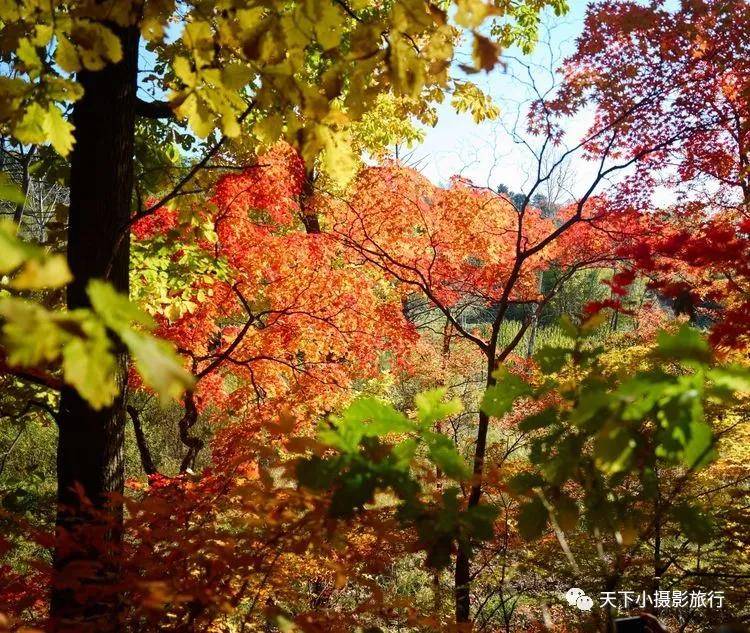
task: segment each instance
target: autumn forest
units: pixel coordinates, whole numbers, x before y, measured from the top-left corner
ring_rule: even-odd
[[[489,633],[742,633],[750,628],[750,4],[743,0],[5,0],[0,5],[0,633],[484,632]]]

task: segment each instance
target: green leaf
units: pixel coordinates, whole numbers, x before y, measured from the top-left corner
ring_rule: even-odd
[[[722,391],[722,396],[727,396],[736,393],[750,394],[750,369],[740,365],[728,365],[723,367],[713,368],[707,372],[707,376],[713,383],[714,387]]]
[[[464,536],[473,539],[484,541],[492,539],[494,532],[494,523],[499,513],[498,507],[488,504],[481,504],[467,509],[461,518],[464,524],[468,528]]]
[[[533,391],[530,385],[518,376],[510,372],[505,368],[500,368],[493,374],[497,382],[493,385],[487,388],[484,395],[480,407],[488,415],[499,418],[503,416],[511,410],[516,399],[520,397],[532,395]]]
[[[93,320],[89,320],[86,326],[88,336],[84,338],[74,337],[64,345],[62,352],[63,360],[62,364],[64,376],[66,383],[74,387],[84,399],[88,401],[92,408],[99,409],[112,403],[119,391],[116,379],[116,366],[110,343],[105,330],[100,324]]]
[[[555,454],[543,461],[539,466],[547,481],[553,484],[561,485],[572,475],[575,468],[580,462],[583,440],[581,436],[574,434],[568,434],[563,439],[556,442],[555,447]]]
[[[375,398],[368,398],[356,399],[339,417],[331,417],[336,428],[323,430],[319,436],[323,442],[347,452],[356,452],[362,437],[379,437],[392,433],[406,433],[414,430],[415,426],[408,418],[388,404]]]
[[[134,304],[126,297],[117,292],[109,283],[96,279],[90,281],[87,287],[87,293],[94,310],[102,319],[108,328],[120,335],[125,331],[130,329],[134,323],[142,325],[150,329],[155,326],[153,319]]]
[[[700,421],[696,421],[690,425],[689,437],[684,448],[683,461],[688,468],[699,469],[704,467],[710,463],[715,457],[715,453],[713,449],[713,434],[711,428],[707,423]]]
[[[283,614],[277,614],[270,618],[270,621],[283,633],[296,633],[299,629],[291,618]]]
[[[597,466],[606,474],[611,475],[625,470],[628,466],[637,443],[628,429],[621,424],[613,423],[608,423],[597,434],[595,442],[595,458]]]
[[[578,327],[571,319],[568,315],[563,315],[560,320],[559,324],[564,333],[571,338],[576,339],[580,336],[580,332]]]
[[[520,506],[518,516],[518,530],[523,539],[532,540],[539,538],[545,530],[548,520],[548,512],[539,498],[536,498],[531,501]]]
[[[396,467],[407,467],[411,462],[416,452],[418,445],[416,439],[409,438],[399,443],[393,447],[392,452],[396,462]]]
[[[338,467],[337,463],[332,460],[325,460],[316,455],[309,458],[301,460],[296,464],[296,476],[298,481],[301,485],[314,490],[326,490],[331,488],[337,473]]]
[[[679,524],[682,532],[691,542],[698,544],[705,544],[711,541],[715,528],[714,524],[709,515],[704,512],[701,508],[684,503],[678,505],[672,509],[672,514]]]
[[[19,290],[38,290],[46,288],[56,288],[64,286],[72,280],[72,276],[68,267],[66,259],[63,255],[56,254],[40,259],[29,259],[19,273],[13,277],[9,285],[13,288]]]
[[[455,480],[463,480],[468,478],[471,474],[471,472],[461,455],[458,453],[454,444],[450,439],[442,435],[435,433],[428,433],[424,435],[428,446],[431,459],[443,472],[447,476]]]
[[[671,334],[663,331],[659,333],[657,337],[658,349],[658,354],[663,357],[676,360],[694,360],[703,363],[707,363],[711,361],[712,355],[710,347],[708,343],[697,330],[687,325],[682,325],[677,334]]]
[[[545,479],[539,474],[534,472],[525,471],[513,475],[507,482],[507,486],[512,493],[518,495],[525,494],[529,495],[534,488],[544,486],[546,483]]]
[[[550,346],[545,346],[535,353],[534,359],[544,374],[550,374],[555,373],[561,370],[569,359],[571,352],[569,348]]]
[[[623,403],[622,416],[624,420],[640,420],[651,412],[664,397],[665,390],[671,388],[672,378],[660,372],[642,372],[628,380],[625,380],[612,395]]]
[[[570,414],[570,423],[576,426],[581,426],[593,418],[597,423],[601,418],[600,412],[608,408],[611,401],[611,397],[606,390],[606,385],[598,382],[588,381],[583,388],[576,407]]]
[[[172,399],[176,399],[193,386],[194,378],[185,370],[171,345],[150,335],[145,334],[127,328],[119,333],[120,338],[127,347],[132,355],[139,373],[146,384],[159,394],[161,400],[165,403]]]
[[[9,364],[14,366],[31,367],[42,365],[54,361],[59,357],[63,334],[45,309],[31,302],[15,298],[3,298],[0,302],[0,315],[5,321],[2,328],[3,343],[6,348]]]
[[[24,204],[25,200],[25,195],[22,190],[10,177],[6,172],[0,172],[0,200],[10,202],[14,204]]]
[[[418,419],[423,426],[429,427],[437,421],[457,414],[461,412],[463,407],[461,401],[457,398],[443,402],[446,392],[445,388],[439,388],[417,394],[415,398],[415,403],[417,407]]]
[[[558,412],[555,408],[550,407],[538,413],[530,416],[521,421],[518,425],[519,431],[528,432],[548,427],[554,423],[557,419]]]
[[[329,512],[333,517],[349,517],[357,510],[372,502],[379,483],[373,472],[368,467],[353,467],[336,479],[336,485],[331,500]]]

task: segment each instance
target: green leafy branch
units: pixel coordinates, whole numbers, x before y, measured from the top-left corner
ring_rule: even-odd
[[[709,345],[697,330],[684,325],[677,333],[660,332],[648,368],[615,379],[607,374],[601,362],[602,348],[587,342],[598,326],[595,319],[576,326],[569,321],[562,324],[572,339],[570,346],[546,347],[534,357],[546,378],[541,386],[532,386],[518,376],[502,371],[497,374],[497,385],[488,390],[482,405],[486,413],[497,416],[506,413],[520,397],[553,403],[520,422],[519,430],[533,434],[528,455],[532,468],[510,478],[509,490],[523,501],[519,514],[519,533],[530,539],[541,535],[549,523],[567,530],[576,526],[581,515],[589,527],[609,528],[619,534],[636,521],[637,505],[658,495],[657,473],[660,467],[677,467],[689,474],[711,463],[717,437],[707,419],[706,410],[718,405],[724,411],[750,390],[750,370],[742,366],[717,364]],[[709,538],[710,531],[703,508],[677,503],[672,507],[672,518],[679,523],[684,534],[700,542]],[[641,484],[634,495],[622,493],[622,484],[635,478]],[[570,496],[571,482],[582,492],[579,500]]]
[[[348,518],[376,501],[376,493],[383,490],[392,493],[397,498],[397,515],[404,525],[415,527],[420,545],[427,553],[427,565],[439,568],[447,566],[455,544],[462,548],[471,548],[472,541],[491,539],[497,510],[488,504],[466,509],[462,508],[457,485],[447,488],[436,500],[428,495],[415,475],[420,465],[418,459],[422,454],[447,477],[457,483],[470,478],[471,471],[449,438],[432,430],[436,422],[460,412],[463,405],[457,400],[444,401],[445,390],[438,389],[420,394],[415,398],[416,413],[413,419],[396,410],[390,405],[374,398],[363,398],[355,401],[339,416],[331,417],[329,426],[319,431],[321,453],[299,460],[296,471],[299,484],[317,491],[331,491],[329,512],[333,517]]]
[[[165,400],[178,397],[192,385],[192,378],[184,369],[173,348],[152,334],[155,326],[153,319],[103,281],[93,279],[86,288],[92,308],[66,311],[51,310],[23,294],[29,291],[61,288],[72,279],[64,257],[23,242],[16,237],[13,223],[0,223],[0,345],[0,357],[8,369],[61,377],[61,382],[72,387],[96,409],[111,405],[119,392],[117,377],[117,355],[124,350],[128,351],[146,385],[152,388]]]

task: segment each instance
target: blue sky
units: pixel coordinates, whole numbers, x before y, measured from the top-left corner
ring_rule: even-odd
[[[554,80],[549,70],[558,67],[563,59],[575,51],[577,37],[581,34],[588,0],[569,0],[570,11],[563,17],[557,17],[550,11],[545,13],[539,43],[531,55],[523,55],[518,49],[510,49],[503,54],[507,65],[504,71],[498,66],[490,74],[473,75],[470,79],[479,85],[501,109],[500,119],[476,125],[468,113],[458,114],[453,111],[448,100],[439,107],[439,123],[433,128],[428,128],[424,142],[410,150],[406,162],[414,166],[436,184],[445,184],[452,175],[461,175],[480,185],[494,188],[501,183],[513,190],[527,193],[531,185],[529,175],[536,162],[528,149],[509,133],[517,122],[521,122],[534,93],[530,86],[532,80],[541,91],[551,86]],[[560,204],[574,199],[591,185],[599,166],[575,153],[567,163],[559,181],[542,193]],[[587,109],[568,121],[564,142],[568,147],[576,146],[591,125],[593,112]],[[674,191],[657,187],[652,202],[657,206],[668,206],[675,201]],[[458,55],[458,62],[470,63],[469,46],[465,43]],[[667,0],[664,7],[675,11],[679,6],[679,0]],[[520,135],[534,149],[540,144],[531,137]],[[594,193],[602,193],[610,183],[603,181]],[[619,179],[629,171],[625,170],[618,174]],[[515,130],[524,129],[520,124]]]
[[[517,49],[509,49],[504,56],[507,66],[505,70],[498,67],[489,74],[474,75],[470,78],[487,93],[501,109],[500,119],[476,125],[468,113],[456,114],[447,99],[439,108],[439,121],[435,128],[428,128],[424,143],[412,149],[407,160],[434,182],[443,184],[451,175],[460,174],[471,179],[477,184],[495,187],[502,182],[514,190],[523,190],[530,164],[530,155],[527,149],[515,142],[508,132],[525,112],[526,107],[533,95],[526,66],[530,66],[533,79],[541,88],[546,88],[552,83],[548,68],[557,66],[563,58],[573,52],[576,38],[582,31],[586,2],[582,0],[572,0],[569,13],[562,17],[555,17],[551,12],[545,16],[539,44],[531,55],[525,56]],[[582,162],[571,166],[569,178],[580,186],[592,175],[593,166]],[[588,128],[589,116],[585,113],[570,122],[567,133],[571,141],[578,138]],[[459,51],[459,62],[465,62],[468,57],[468,46]]]

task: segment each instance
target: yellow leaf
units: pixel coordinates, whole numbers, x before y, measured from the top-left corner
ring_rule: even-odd
[[[454,30],[450,25],[445,25],[440,27],[431,35],[429,43],[426,50],[426,53],[430,59],[438,61],[446,61],[451,59],[453,55],[455,34]]]
[[[28,75],[33,78],[38,76],[42,68],[42,64],[34,46],[32,44],[27,38],[21,38],[16,52],[18,57],[22,62]]]
[[[0,172],[0,200],[11,202],[18,205],[23,205],[25,201],[26,197],[22,189],[12,179],[5,171]],[[2,243],[14,238],[9,236],[15,235],[16,227],[12,222],[9,234],[5,236],[5,221],[0,226],[0,256],[0,272],[3,268],[4,255],[3,250],[8,247]]]
[[[190,87],[194,87],[196,83],[196,77],[191,67],[191,65],[188,59],[182,56],[176,56],[173,62],[173,69],[177,77],[186,85]]]
[[[174,0],[149,0],[145,5],[143,9],[143,18],[141,22],[141,33],[144,39],[151,41],[160,40],[164,35],[166,25],[175,8],[175,4]]]
[[[344,25],[344,15],[337,5],[329,0],[313,0],[307,4],[312,4],[311,10],[316,38],[320,45],[326,50],[332,49],[339,45]]]
[[[9,285],[18,290],[36,290],[46,288],[57,288],[63,286],[73,279],[64,256],[60,255],[53,255],[42,260],[32,259],[26,262],[20,273],[13,278]]]
[[[47,138],[57,152],[63,156],[67,156],[72,148],[74,141],[73,133],[74,127],[63,117],[62,113],[55,105],[51,105],[46,114],[43,125]]]
[[[199,99],[195,93],[190,93],[187,98],[174,110],[180,118],[187,119],[190,126],[199,137],[205,138],[214,130],[214,119],[213,114],[202,99]]]
[[[90,321],[83,324],[88,330],[86,338],[73,338],[62,347],[62,365],[65,381],[76,389],[82,397],[88,401],[92,408],[97,410],[111,404],[119,392],[118,384],[115,379],[116,367],[110,344],[103,327],[97,323]]]
[[[481,0],[458,0],[457,4],[458,9],[455,15],[455,21],[461,26],[468,28],[475,28],[482,24],[486,17],[492,13],[497,13],[490,4],[486,3]]]
[[[2,328],[3,342],[7,350],[8,363],[12,365],[29,367],[56,360],[60,354],[60,346],[63,333],[53,321],[52,314],[36,303],[17,298],[5,297],[0,300],[0,315],[4,321]]]
[[[433,24],[433,18],[426,3],[422,0],[402,0],[393,4],[391,20],[394,28],[403,33],[411,33],[428,28]]]
[[[245,86],[249,81],[251,74],[251,70],[249,66],[241,63],[230,63],[221,70],[221,79],[223,84],[227,89],[234,90],[239,90]]]
[[[454,108],[457,112],[471,112],[473,119],[477,124],[485,120],[495,120],[499,115],[499,108],[492,102],[491,98],[484,93],[474,84],[470,82],[456,82],[451,101]]]
[[[259,120],[254,124],[252,129],[253,133],[263,145],[270,146],[274,143],[281,137],[283,124],[282,117],[278,114],[272,114]]]
[[[16,126],[13,131],[14,136],[23,144],[42,144],[46,140],[44,127],[47,111],[35,102],[29,105],[21,121]]]
[[[83,90],[82,86],[71,79],[65,79],[61,77],[47,76],[45,79],[45,87],[46,97],[52,101],[76,101],[83,96]]]
[[[255,29],[261,22],[265,11],[263,7],[257,6],[258,7],[245,8],[239,9],[236,13],[235,18],[242,31],[249,31]]]
[[[234,112],[229,108],[221,108],[221,126],[223,134],[230,138],[235,138],[240,135],[241,131],[240,125]]]
[[[75,48],[65,36],[61,35],[58,39],[58,44],[55,56],[55,60],[58,66],[63,70],[70,73],[79,71],[81,68],[81,63],[77,52]]]
[[[419,96],[424,86],[426,78],[426,72],[425,61],[415,49],[412,42],[399,34],[392,35],[391,46],[393,50],[391,62],[392,68],[392,80],[394,91],[397,95],[407,95],[415,98]]]
[[[211,28],[209,24],[202,20],[196,20],[188,23],[185,27],[183,34],[183,39],[187,45],[193,48],[209,44],[213,45],[213,37]]]
[[[182,39],[186,46],[191,52],[196,65],[199,69],[210,64],[214,57],[214,46],[213,33],[209,23],[202,20],[197,20],[187,24],[183,32]]]
[[[167,342],[131,329],[121,332],[121,338],[128,347],[135,362],[136,368],[146,384],[153,388],[160,396],[162,404],[168,404],[170,400],[176,400],[188,389],[193,386],[194,378],[183,368],[181,359],[176,354],[173,347]]]
[[[118,63],[122,58],[122,49],[120,40],[110,29],[98,23],[79,21],[74,26],[71,32],[70,38],[76,45],[83,67],[89,70],[101,70],[107,62]]]
[[[32,42],[35,46],[46,46],[51,40],[54,33],[53,27],[51,25],[43,24],[37,24],[34,29],[35,33]]]
[[[300,19],[296,13],[289,12],[281,16],[280,20],[282,32],[284,33],[286,49],[290,51],[294,49],[304,49],[310,43],[310,39],[306,30],[300,27]]]
[[[12,271],[17,268],[28,258],[29,248],[16,237],[17,226],[9,219],[2,219],[0,222],[0,274],[3,275]],[[3,172],[3,181],[8,182],[8,176]]]
[[[322,169],[338,184],[342,186],[346,185],[355,174],[357,167],[357,160],[346,133],[336,130],[324,125],[316,125],[314,139],[303,147],[303,155],[308,163],[312,162],[317,151],[322,147],[321,162]]]

